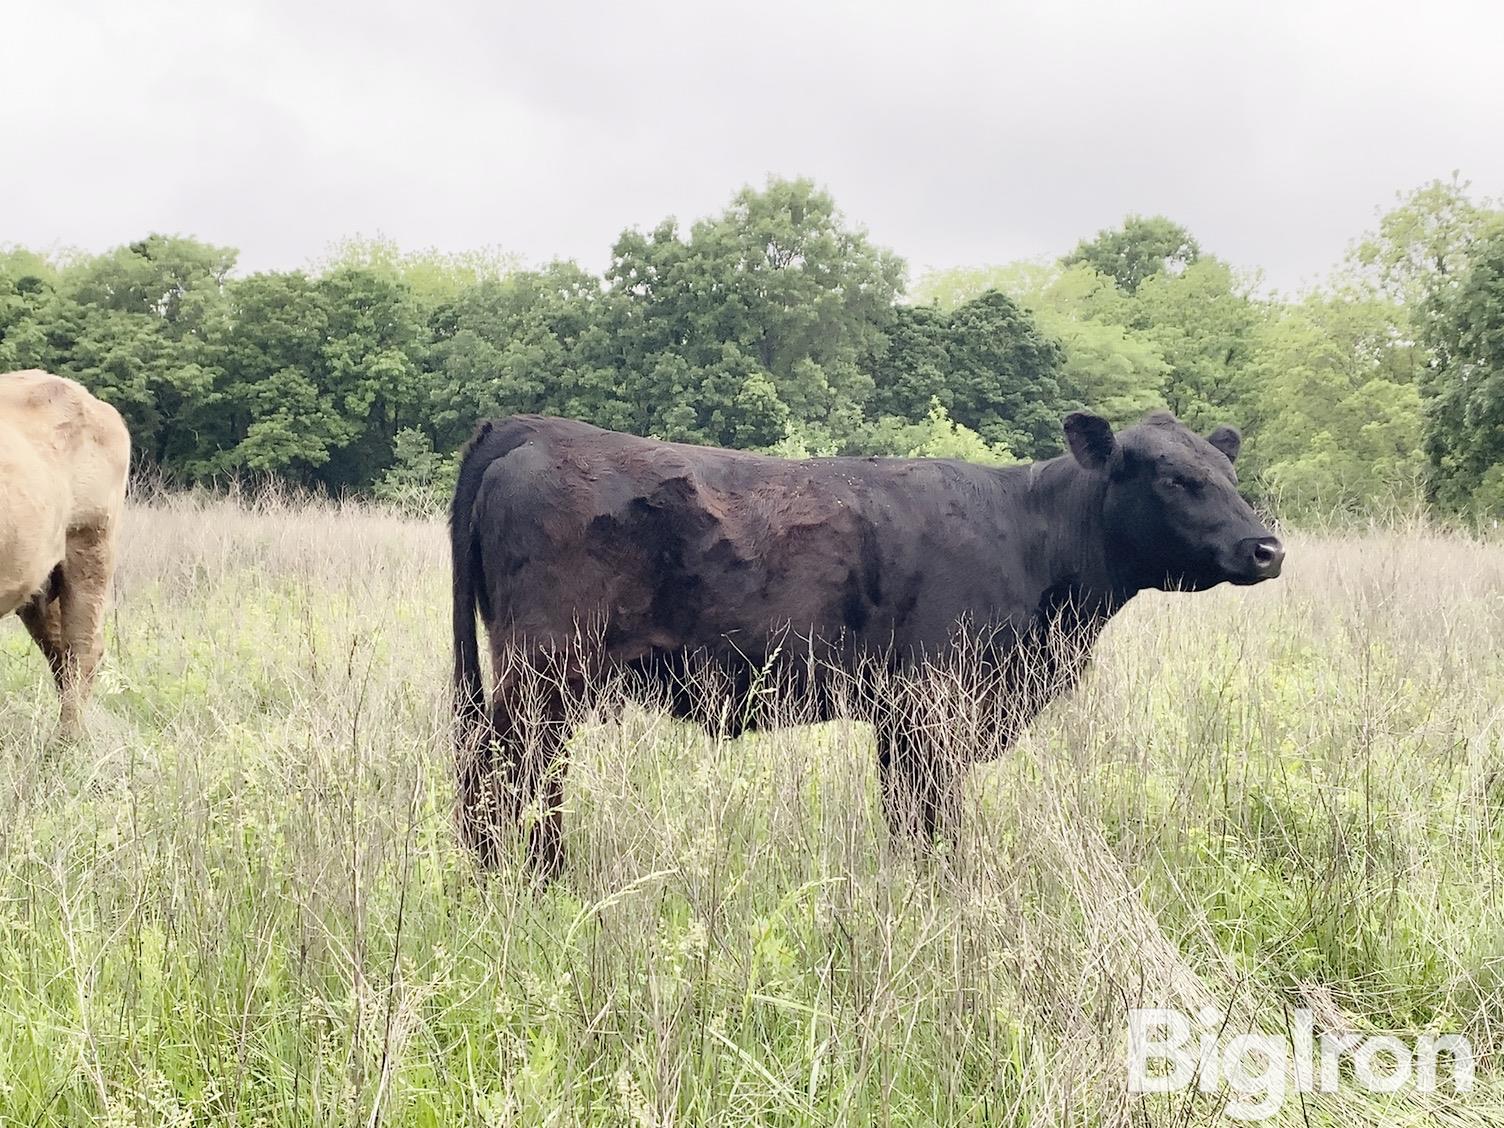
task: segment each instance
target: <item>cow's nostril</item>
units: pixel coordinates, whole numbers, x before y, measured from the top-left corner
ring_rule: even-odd
[[[1255,563],[1262,569],[1268,569],[1279,563],[1283,557],[1283,549],[1281,544],[1277,539],[1272,538],[1255,543],[1253,553]]]

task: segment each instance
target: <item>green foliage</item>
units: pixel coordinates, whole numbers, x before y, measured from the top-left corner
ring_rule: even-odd
[[[375,486],[373,493],[380,500],[414,514],[441,514],[454,491],[459,469],[457,456],[445,456],[434,451],[431,441],[424,432],[412,429],[402,429],[395,435],[393,463]]]
[[[905,269],[899,258],[871,244],[865,233],[847,224],[828,195],[806,180],[773,181],[761,192],[744,188],[723,215],[696,223],[685,238],[671,219],[646,234],[630,230],[617,241],[606,277],[610,289],[605,324],[622,372],[620,406],[636,430],[672,438],[735,445],[756,436],[773,443],[783,433],[783,416],[842,432],[857,425],[874,386],[861,362],[881,347]]]
[[[1030,312],[1040,332],[1060,342],[1059,402],[1088,404],[1120,426],[1132,422],[1148,411],[1168,405],[1194,427],[1228,421],[1244,409],[1242,371],[1247,362],[1251,332],[1262,314],[1249,285],[1222,262],[1197,254],[1169,260],[1180,268],[1143,273],[1130,291],[1080,253],[1068,257],[1063,266],[1026,263],[1003,267],[941,272],[923,280],[916,291],[945,307],[958,306],[994,288],[1010,295]]]
[[[354,238],[335,245],[314,269],[234,277],[235,251],[163,234],[95,256],[0,251],[0,371],[36,365],[78,378],[126,415],[139,463],[183,484],[272,476],[316,491],[421,494],[482,418],[521,412],[553,413],[660,438],[793,453],[896,454],[943,449],[982,459],[1057,455],[1061,415],[1084,405],[1123,427],[1162,407],[1201,430],[1229,421],[1245,430],[1244,481],[1288,514],[1369,510],[1429,494],[1449,509],[1493,512],[1504,473],[1494,435],[1489,235],[1500,214],[1455,177],[1402,194],[1324,290],[1293,300],[1267,295],[1168,218],[1132,216],[1056,261],[952,269],[927,275],[903,303],[904,263],[844,217],[828,193],[806,180],[777,180],[738,192],[723,212],[682,227],[675,219],[621,233],[603,277],[564,261],[526,269],[505,252],[404,251],[389,238]]]
[[[1028,310],[1042,333],[1060,343],[1063,354],[1057,376],[1063,401],[1087,405],[1119,427],[1135,422],[1147,412],[1164,407],[1163,386],[1169,368],[1156,345],[1143,331],[1129,326],[1133,301],[1121,292],[1113,280],[1084,263],[1064,267],[1025,263],[1004,267],[944,271],[926,277],[917,288],[918,297],[951,309],[993,288],[1003,291]]]
[[[1367,290],[1314,295],[1274,311],[1255,331],[1247,378],[1257,392],[1251,424],[1252,436],[1240,464],[1244,476],[1285,513],[1326,515],[1336,510],[1360,511],[1412,505],[1421,495],[1426,466],[1422,446],[1422,408],[1417,376],[1424,359],[1421,349],[1403,333],[1404,311],[1382,295]]]
[[[1380,216],[1377,229],[1362,237],[1349,254],[1349,269],[1391,298],[1419,312],[1434,298],[1437,290],[1450,287],[1466,273],[1471,245],[1493,218],[1493,210],[1487,202],[1475,202],[1468,194],[1469,185],[1454,172],[1450,181],[1434,180],[1409,192],[1396,193],[1397,205]]]
[[[1163,272],[1148,278],[1133,297],[1130,324],[1155,346],[1168,368],[1162,392],[1166,405],[1189,426],[1202,430],[1242,418],[1255,395],[1246,375],[1255,329],[1265,312],[1251,294],[1251,285],[1224,263],[1207,256],[1177,274]]]
[[[1198,242],[1185,228],[1162,216],[1144,217],[1130,214],[1120,228],[1101,231],[1092,239],[1082,241],[1061,263],[1066,266],[1085,264],[1099,273],[1112,278],[1124,293],[1133,294],[1146,279],[1163,273],[1178,274],[1196,262],[1201,254]]]
[[[933,306],[899,307],[884,350],[871,365],[879,391],[873,400],[881,418],[921,419],[938,402],[959,423],[981,435],[984,443],[1041,458],[1059,452],[1059,419],[1080,403],[1061,391],[1062,350],[1057,341],[1041,331],[1033,316],[1000,290],[988,290],[947,312]]]
[[[1058,454],[1060,421],[1064,414],[1081,405],[1064,397],[1057,374],[1063,353],[1058,343],[1039,332],[1026,311],[1004,293],[991,290],[957,308],[949,319],[947,409],[956,420],[979,433],[987,443],[1001,446],[1033,459]]]
[[[913,418],[931,401],[948,394],[951,362],[949,354],[949,314],[933,306],[898,306],[882,349],[870,365],[875,387],[873,405],[880,415]]]
[[[440,307],[431,318],[432,343],[427,368],[429,419],[441,449],[453,449],[463,442],[479,419],[515,412],[573,413],[611,427],[627,424],[605,344],[601,339],[604,301],[599,281],[572,264],[556,263],[537,271],[519,271],[503,279],[486,281],[462,292],[455,301]]]
[[[329,274],[342,267],[368,271],[389,280],[403,282],[424,305],[434,305],[453,301],[466,291],[483,283],[500,280],[518,271],[522,264],[517,256],[494,247],[451,253],[432,248],[418,251],[405,251],[391,238],[379,235],[371,238],[355,236],[337,242],[316,266],[316,273]]]
[[[1504,517],[1504,226],[1504,222],[1470,248],[1470,266],[1455,288],[1438,293],[1430,338],[1437,362],[1427,381],[1426,449],[1435,468],[1434,493],[1445,506],[1498,520]]]
[[[331,398],[344,426],[335,438],[343,444],[341,454],[321,477],[324,485],[337,489],[367,488],[392,461],[393,442],[398,430],[426,422],[427,406],[421,395],[425,389],[420,366],[423,326],[422,314],[407,285],[364,269],[342,266],[319,280],[319,288],[330,310],[328,335],[323,348],[327,374],[323,393]]]
[[[1121,426],[1156,406],[1166,406],[1199,430],[1229,421],[1243,427],[1247,441],[1240,469],[1251,489],[1287,515],[1327,515],[1411,506],[1424,494],[1429,471],[1434,495],[1451,508],[1490,512],[1504,454],[1491,440],[1491,361],[1486,332],[1490,308],[1485,266],[1469,271],[1498,212],[1472,200],[1456,177],[1405,193],[1357,245],[1329,288],[1291,302],[1257,296],[1252,281],[1201,250],[1193,236],[1165,221],[1131,221],[1080,246],[1058,266],[1036,263],[944,271],[921,279],[915,295],[942,311],[957,308],[993,288],[1010,294],[1031,312],[1039,331],[1060,342],[1064,355],[1058,376],[1061,400],[1089,404]],[[903,371],[927,371],[912,362]]]
[[[258,274],[233,283],[229,296],[233,332],[226,334],[220,377],[209,406],[217,424],[208,443],[183,468],[190,478],[246,473],[276,475],[309,482],[349,434],[345,422],[326,389],[325,347],[330,333],[330,308],[316,281],[299,272],[281,274]]]
[[[1019,461],[1005,444],[988,442],[975,431],[953,420],[938,398],[932,400],[926,416],[918,423],[909,423],[898,417],[886,416],[879,420],[868,435],[866,445],[872,452],[907,457],[946,458],[998,465]]]
[[[57,271],[45,258],[22,249],[0,250],[0,372],[40,367],[46,359],[47,345],[45,328],[50,318]]]
[[[66,269],[58,281],[54,320],[47,328],[46,367],[74,377],[120,410],[131,430],[138,455],[159,466],[172,467],[187,464],[198,454],[199,426],[212,403],[220,342],[227,331],[226,279],[235,262],[235,251],[184,238],[155,235]]]

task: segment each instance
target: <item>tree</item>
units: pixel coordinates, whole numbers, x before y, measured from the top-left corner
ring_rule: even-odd
[[[756,365],[787,414],[839,434],[858,425],[873,388],[861,361],[880,352],[905,269],[898,257],[871,244],[864,232],[847,224],[828,195],[806,180],[773,180],[763,190],[743,189],[723,214],[694,224],[686,239],[669,219],[647,234],[629,230],[617,241],[608,275],[611,334],[622,371],[639,381],[644,374],[683,375],[673,356],[693,374],[682,387],[689,395],[720,396],[729,383],[748,384],[747,364]],[[734,403],[689,402],[687,411],[658,395],[633,395],[646,430],[715,442],[732,442],[736,433],[763,433],[771,406],[760,381],[740,399],[758,418],[742,423]]]
[[[1250,389],[1246,373],[1253,341],[1253,332],[1265,311],[1252,297],[1250,284],[1217,259],[1205,256],[1178,274],[1160,273],[1147,278],[1133,297],[1129,324],[1154,345],[1168,366],[1163,385],[1163,401],[1185,424],[1199,431],[1243,417],[1249,407]]]
[[[356,429],[328,394],[329,380],[325,355],[331,320],[328,300],[315,280],[300,272],[258,274],[233,282],[229,288],[230,328],[225,337],[220,378],[207,405],[214,421],[213,440],[186,469],[195,478],[246,472],[279,475],[307,485],[314,485],[333,454],[352,439]]]
[[[945,410],[949,419],[980,434],[983,442],[1034,458],[1058,452],[1060,418],[1078,404],[1061,389],[1063,355],[1058,341],[1042,331],[1030,313],[1002,291],[993,288],[946,312],[938,306],[899,307],[881,352],[867,362],[876,382],[872,402],[877,421],[876,430],[856,431],[843,446],[850,451],[875,443],[885,451],[893,448],[884,435],[896,427],[928,417],[935,403]]]
[[[426,414],[418,360],[423,344],[421,314],[407,285],[365,269],[341,267],[317,281],[330,310],[329,336],[323,349],[329,379],[326,391],[353,432],[340,460],[323,474],[324,484],[336,489],[369,487],[391,463],[396,434]]]
[[[932,305],[948,312],[992,289],[1000,290],[1027,305],[1026,298],[1043,292],[1062,271],[1058,262],[1019,261],[1002,265],[949,268],[929,271],[921,277],[911,290],[912,301],[917,305]]]
[[[56,268],[42,256],[18,248],[0,252],[0,373],[46,365],[47,353],[46,326],[55,315],[49,308],[53,300],[57,277]]]
[[[441,513],[447,500],[453,495],[458,475],[459,463],[458,455],[446,456],[435,452],[427,435],[415,429],[403,429],[395,436],[393,465],[387,469],[372,491],[377,498],[406,512],[421,516]]]
[[[1058,382],[1062,355],[1059,344],[1042,334],[1024,309],[1005,294],[992,290],[960,306],[949,319],[947,350],[949,369],[941,401],[954,420],[978,432],[986,442],[1004,447],[1025,458],[1048,457],[1060,451],[1060,422],[1064,414],[1082,405],[1066,398]]]
[[[1123,426],[1164,405],[1198,428],[1236,421],[1247,433],[1244,479],[1291,512],[1372,507],[1411,493],[1426,468],[1444,505],[1486,512],[1504,492],[1497,437],[1493,212],[1454,178],[1402,195],[1327,290],[1294,302],[1256,297],[1252,281],[1201,250],[1186,230],[1161,217],[1134,218],[1081,244],[1061,261],[949,270],[922,279],[913,305],[899,303],[904,263],[843,217],[828,194],[802,179],[741,190],[724,211],[684,228],[672,219],[620,235],[604,279],[569,262],[525,271],[503,253],[406,252],[384,237],[340,242],[315,270],[233,277],[234,250],[160,234],[97,256],[47,257],[16,249],[0,251],[0,370],[36,365],[78,378],[126,415],[139,460],[187,482],[247,473],[283,476],[310,487],[406,499],[442,490],[457,450],[480,418],[519,412],[562,414],[637,434],[790,453],[929,453],[974,458],[1044,457],[1057,452],[1060,416],[1085,405]]]
[[[1455,287],[1438,293],[1429,341],[1434,353],[1434,367],[1427,378],[1425,447],[1434,469],[1434,495],[1445,506],[1495,518],[1504,517],[1504,223],[1476,240],[1469,253],[1469,268]]]
[[[420,304],[429,307],[456,300],[464,292],[483,283],[498,281],[521,269],[519,257],[494,246],[459,252],[445,252],[433,247],[415,251],[405,251],[392,238],[378,234],[373,237],[354,236],[335,242],[313,268],[316,275],[328,275],[341,268],[364,270],[390,281],[404,284]]]
[[[47,366],[75,378],[121,411],[133,435],[133,450],[139,459],[174,474],[203,455],[202,414],[218,378],[217,342],[225,340],[227,308],[224,285],[237,256],[233,250],[175,236],[152,235],[143,240],[67,267],[58,278],[56,314],[48,328]]]
[[[1119,228],[1103,230],[1090,240],[1084,240],[1061,261],[1064,267],[1084,263],[1099,273],[1113,278],[1120,289],[1129,294],[1135,293],[1145,280],[1161,273],[1178,274],[1194,264],[1200,256],[1200,248],[1196,240],[1185,228],[1162,216],[1145,217],[1130,215]]]
[[[431,319],[432,344],[427,361],[428,425],[437,450],[453,450],[466,438],[478,419],[519,412],[570,414],[604,426],[638,428],[648,419],[633,415],[629,402],[635,391],[620,380],[607,331],[600,280],[571,263],[555,263],[536,271],[518,271],[502,279],[485,280],[436,310]]]
[[[1164,407],[1164,380],[1170,369],[1157,344],[1141,333],[1121,325],[1089,319],[1076,319],[1048,309],[1035,313],[1041,330],[1062,344],[1063,358],[1058,379],[1063,400],[1079,403],[1108,419],[1116,427],[1131,425],[1150,412]]]
[[[1141,331],[1126,325],[1133,315],[1133,299],[1121,292],[1114,281],[1083,262],[1065,268],[1057,264],[1018,263],[1007,266],[939,272],[925,277],[916,289],[918,294],[948,309],[993,287],[1007,293],[1032,314],[1041,332],[1061,343],[1063,354],[1059,376],[1063,399],[1084,404],[1119,427],[1135,422],[1151,410],[1164,408],[1163,384],[1170,370],[1157,345]]]
[[[700,369],[696,399],[700,407],[697,431],[712,441],[728,446],[752,449],[774,445],[785,435],[791,415],[768,372],[758,361],[733,343],[723,345],[720,361]]]
[[[397,433],[429,422],[432,412],[420,363],[425,352],[426,330],[406,283],[363,269],[340,267],[317,279],[298,272],[256,275],[229,286],[229,323],[220,339],[218,376],[200,401],[202,452],[185,466],[192,477],[246,471],[281,475],[333,490],[369,489],[392,463]]]
[[[1439,289],[1448,288],[1466,273],[1471,245],[1494,218],[1490,206],[1475,203],[1468,194],[1469,185],[1454,173],[1449,181],[1434,180],[1407,193],[1395,193],[1399,204],[1380,216],[1377,229],[1362,237],[1348,254],[1348,266],[1359,280],[1368,282],[1389,298],[1419,313],[1432,303]]]
[[[696,224],[690,241],[691,261],[703,266],[726,300],[707,311],[724,331],[721,337],[747,349],[772,376],[786,403],[809,419],[830,411],[833,397],[847,393],[841,383],[858,379],[855,362],[869,351],[889,323],[905,269],[899,257],[870,243],[864,231],[847,224],[831,197],[808,180],[773,180],[761,191],[744,188],[721,218]]]
[[[1250,433],[1238,467],[1243,478],[1287,515],[1327,515],[1336,510],[1373,510],[1395,503],[1404,505],[1418,499],[1427,466],[1422,448],[1422,408],[1417,379],[1424,362],[1423,352],[1404,332],[1405,310],[1369,289],[1312,294],[1300,302],[1280,307],[1255,328],[1247,377],[1257,394],[1250,399],[1251,415],[1240,418]]]
[[[895,416],[886,416],[878,420],[865,437],[866,453],[912,457],[948,458],[997,465],[1019,461],[1004,444],[989,444],[975,431],[954,421],[937,398],[932,400],[927,413],[917,423]]]
[[[949,382],[950,361],[948,350],[950,327],[948,314],[934,306],[898,306],[880,352],[866,363],[874,385],[872,408],[878,416],[893,416],[911,420],[919,418],[933,401],[946,395]]]

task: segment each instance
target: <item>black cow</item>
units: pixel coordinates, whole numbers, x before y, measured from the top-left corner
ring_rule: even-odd
[[[525,806],[541,799],[543,814],[530,831],[529,859],[545,875],[559,866],[563,743],[596,688],[613,681],[675,713],[733,732],[777,719],[861,715],[876,722],[882,791],[890,826],[933,834],[954,784],[954,772],[940,769],[942,739],[914,717],[915,694],[849,691],[880,678],[905,676],[964,654],[963,666],[993,674],[974,683],[999,704],[996,735],[1004,745],[1044,704],[1074,682],[1103,624],[1135,593],[1146,588],[1200,590],[1222,583],[1250,584],[1279,575],[1284,549],[1235,489],[1239,433],[1222,426],[1203,439],[1163,412],[1115,435],[1106,420],[1078,411],[1064,419],[1068,456],[997,469],[950,460],[874,458],[779,459],[753,454],[648,440],[562,419],[521,416],[481,424],[464,454],[451,517],[460,829],[467,843],[492,865]],[[496,684],[487,709],[475,625],[477,611],[488,629]],[[771,686],[804,703],[803,712],[765,708]],[[725,692],[707,693],[707,677]]]

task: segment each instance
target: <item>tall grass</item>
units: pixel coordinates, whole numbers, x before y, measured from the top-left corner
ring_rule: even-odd
[[[877,798],[871,730],[840,723],[719,740],[640,709],[586,726],[571,744],[564,879],[539,893],[512,869],[480,880],[454,840],[448,722],[447,559],[439,526],[382,512],[272,498],[252,502],[159,497],[131,509],[89,743],[48,747],[56,700],[23,631],[6,624],[0,644],[0,1119],[27,1124],[1171,1125],[1217,1122],[1227,1093],[1132,1097],[1123,1082],[1127,1007],[1216,1004],[1238,1028],[1282,1029],[1288,1009],[1310,1006],[1327,1028],[1460,1030],[1481,1056],[1472,1094],[1316,1095],[1284,1107],[1286,1124],[1499,1123],[1504,1117],[1504,914],[1498,893],[1504,872],[1504,549],[1416,526],[1292,539],[1286,576],[1256,589],[1139,597],[1107,630],[1081,690],[1049,709],[1008,754],[968,777],[961,832],[941,859],[890,845]]]

